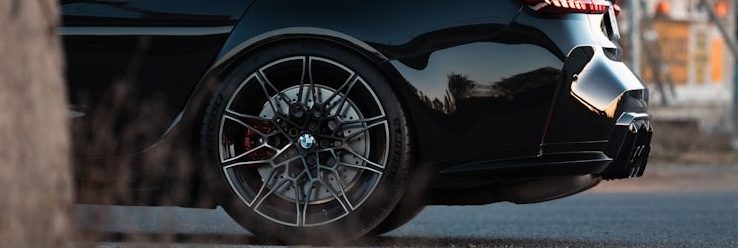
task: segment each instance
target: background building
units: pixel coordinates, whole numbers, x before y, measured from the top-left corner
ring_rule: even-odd
[[[635,72],[651,85],[654,102],[664,105],[704,104],[713,105],[729,105],[732,97],[731,93],[733,78],[733,57],[721,34],[717,24],[711,21],[707,11],[701,7],[702,0],[634,0],[632,1],[622,1],[623,12],[620,16],[623,30],[623,46],[627,49],[626,58]],[[718,15],[720,21],[730,32],[733,37],[735,33],[733,0],[707,0]],[[654,76],[654,72],[662,73]],[[640,25],[635,27],[634,22]]]

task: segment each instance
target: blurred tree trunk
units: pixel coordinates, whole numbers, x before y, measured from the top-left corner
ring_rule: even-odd
[[[73,194],[72,190],[66,97],[62,68],[60,40],[57,36],[58,15],[57,0],[0,0],[0,170],[0,228],[0,247],[69,247],[74,230],[70,216]]]

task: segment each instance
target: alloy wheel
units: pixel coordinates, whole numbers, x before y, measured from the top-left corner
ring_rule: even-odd
[[[389,152],[389,130],[385,112],[375,93],[362,77],[346,66],[328,59],[314,56],[296,56],[278,60],[261,67],[245,79],[228,101],[220,122],[218,148],[221,166],[230,187],[244,204],[266,219],[287,226],[320,226],[339,220],[359,208],[374,190],[384,174]]]

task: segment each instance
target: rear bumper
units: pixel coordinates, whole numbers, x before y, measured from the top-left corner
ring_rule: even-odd
[[[645,113],[623,112],[617,120],[611,136],[609,144],[606,151],[607,156],[613,159],[613,161],[602,174],[603,179],[618,179],[634,177],[639,177],[643,175],[648,159],[651,150],[650,143],[653,131],[649,115]]]
[[[650,117],[646,112],[622,112],[616,120],[610,136],[601,148],[585,151],[576,151],[549,153],[534,157],[495,161],[491,161],[459,166],[440,171],[430,185],[430,204],[449,205],[487,204],[492,202],[507,201],[518,203],[529,203],[552,200],[574,194],[595,186],[602,180],[621,179],[642,176],[646,167],[651,148],[650,143],[653,132]],[[459,189],[464,189],[464,194],[459,194]]]

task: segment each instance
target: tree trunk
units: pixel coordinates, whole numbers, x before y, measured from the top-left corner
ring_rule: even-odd
[[[57,10],[57,0],[0,0],[0,170],[0,195],[0,247],[69,247],[74,232],[70,215],[73,195],[71,175],[67,109],[60,44],[57,32],[59,17]]]

